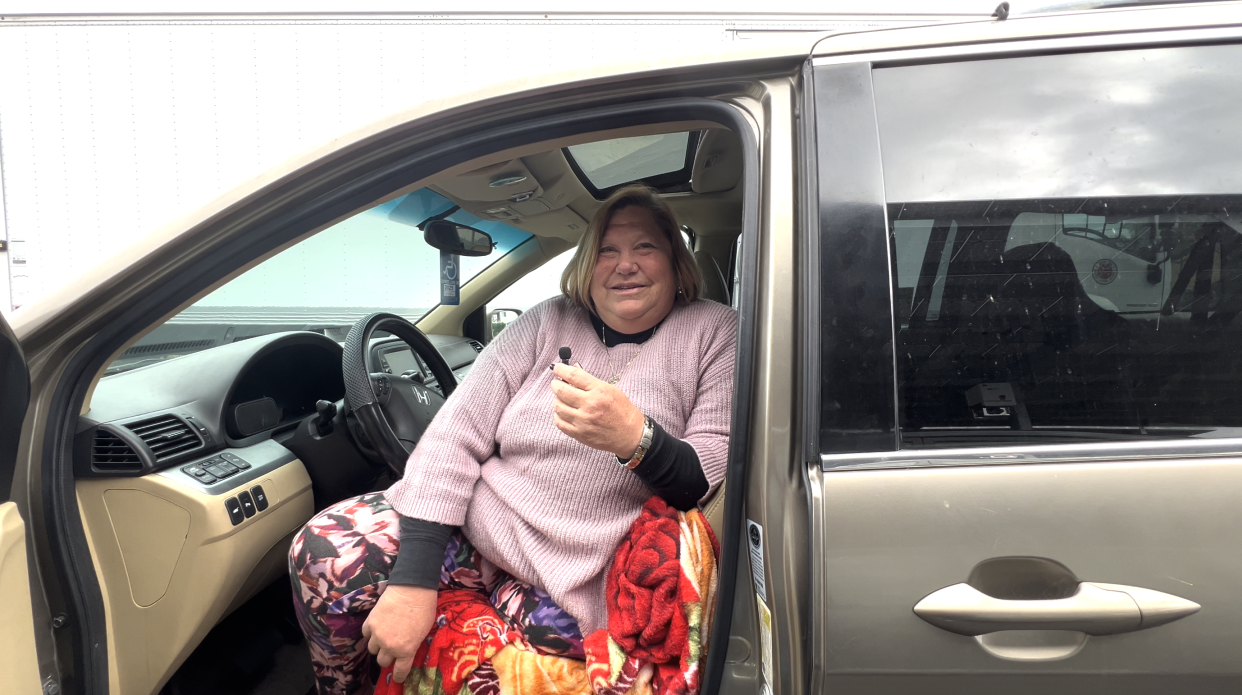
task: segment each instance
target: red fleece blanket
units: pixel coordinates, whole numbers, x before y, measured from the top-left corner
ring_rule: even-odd
[[[382,671],[376,695],[694,695],[698,692],[716,594],[718,542],[699,510],[680,513],[658,498],[651,497],[619,547],[607,579],[608,628],[585,637],[586,662],[538,653],[501,617],[483,592],[444,589],[439,593],[437,626],[414,658],[415,667],[403,686],[392,681],[391,667]]]

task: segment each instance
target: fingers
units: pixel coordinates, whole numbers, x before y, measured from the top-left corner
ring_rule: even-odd
[[[373,655],[377,654],[379,650],[379,645],[377,641],[372,639],[372,630],[369,618],[364,624],[362,628],[363,644],[367,651]]]
[[[568,419],[559,412],[554,412],[554,424],[560,431],[572,437],[577,438],[577,427]]]
[[[571,423],[577,419],[578,414],[576,409],[558,400],[554,400],[553,409],[554,415],[567,424]]]
[[[559,364],[553,364],[552,370],[556,376],[566,383],[582,390],[589,390],[595,386],[603,382],[593,376],[589,373],[579,367]]]
[[[394,664],[393,677],[394,681],[398,683],[404,683],[412,669],[413,656],[396,660]]]
[[[555,380],[551,382],[551,389],[558,400],[572,407],[580,407],[586,398],[586,392],[576,387],[565,382]]]

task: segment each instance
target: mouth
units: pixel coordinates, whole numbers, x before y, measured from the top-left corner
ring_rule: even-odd
[[[620,283],[609,288],[611,291],[623,294],[635,293],[645,288],[646,284],[634,283]]]

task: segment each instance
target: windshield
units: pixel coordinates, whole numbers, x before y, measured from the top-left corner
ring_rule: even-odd
[[[431,218],[442,218],[478,229],[491,235],[496,247],[488,256],[459,258],[462,286],[532,236],[528,233],[503,223],[479,219],[430,189],[422,189],[363,211],[283,251],[232,280],[167,321],[124,352],[105,372],[110,375],[225,344],[277,332],[303,330],[318,332],[340,342],[359,319],[375,311],[389,311],[415,322],[440,303],[439,251],[426,244],[418,225]]]

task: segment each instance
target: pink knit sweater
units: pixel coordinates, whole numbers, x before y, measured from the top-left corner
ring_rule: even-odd
[[[607,626],[604,596],[606,572],[618,545],[651,493],[633,473],[618,465],[613,454],[589,448],[559,431],[554,425],[550,367],[561,346],[569,346],[584,369],[605,381],[623,366],[641,347],[630,343],[606,349],[583,310],[561,296],[538,304],[505,329],[479,356],[472,369],[429,426],[407,464],[404,478],[385,493],[391,505],[405,516],[461,527],[465,535],[487,559],[518,578],[546,590],[554,601],[578,619],[583,635]],[[674,309],[629,365],[617,384],[637,407],[660,424],[671,435],[691,443],[712,490],[723,480],[726,466],[736,344],[736,312],[707,300]]]

